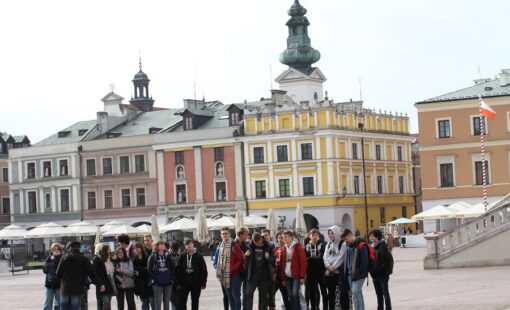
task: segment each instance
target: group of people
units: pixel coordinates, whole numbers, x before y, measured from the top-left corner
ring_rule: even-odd
[[[312,229],[302,243],[292,231],[281,231],[276,234],[277,240],[273,243],[269,229],[256,232],[251,235],[247,228],[242,228],[237,231],[235,240],[231,238],[230,230],[227,226],[221,230],[222,241],[216,248],[213,265],[223,290],[223,302],[225,310],[253,309],[254,292],[258,289],[259,303],[259,310],[276,309],[275,294],[280,291],[285,310],[312,309],[319,310],[322,295],[322,309],[364,310],[364,302],[362,288],[370,273],[378,300],[378,309],[391,309],[391,302],[388,285],[389,277],[393,270],[393,257],[380,230],[374,230],[369,233],[369,241],[357,236],[349,228],[343,231],[337,226],[332,226],[328,231],[329,242],[325,243],[318,229]],[[304,286],[305,295],[300,290]]]
[[[223,303],[225,310],[253,310],[254,292],[258,291],[258,310],[276,309],[275,296],[280,291],[284,309],[289,310],[307,309],[319,310],[322,297],[322,309],[364,310],[362,287],[370,273],[377,297],[378,309],[392,309],[388,285],[393,269],[393,257],[381,231],[375,229],[369,233],[369,241],[361,238],[348,229],[342,230],[336,225],[328,229],[328,243],[317,229],[312,229],[302,241],[291,230],[279,231],[274,242],[268,229],[251,234],[247,228],[239,228],[234,239],[231,235],[231,230],[227,227],[221,228],[221,241],[216,244],[212,262],[223,292]],[[192,310],[198,310],[201,292],[206,286],[208,273],[204,258],[196,249],[193,240],[185,240],[183,247],[176,241],[170,245],[161,240],[154,243],[150,235],[144,236],[144,243],[131,243],[127,235],[117,236],[118,246],[113,254],[109,245],[105,243],[95,244],[95,256],[90,262],[80,251],[80,242],[68,243],[66,255],[63,247],[56,243],[51,246],[51,253],[42,269],[46,274],[46,297],[44,309],[80,309],[86,298],[90,284],[95,284],[98,310],[110,310],[113,296],[117,299],[117,309],[135,310],[135,295],[139,298],[143,309],[185,310],[190,294]]]
[[[117,237],[118,246],[113,254],[108,243],[100,243],[95,245],[95,254],[90,262],[80,251],[81,243],[76,241],[68,243],[65,256],[63,246],[57,243],[51,244],[50,253],[43,267],[43,271],[46,275],[45,284],[46,290],[44,306],[43,310],[70,309],[74,310],[83,309],[87,301],[88,290],[91,283],[96,287],[97,310],[111,310],[111,301],[114,295],[117,301],[117,309],[123,310],[126,304],[128,310],[136,310],[135,295],[140,299],[142,310],[155,309],[169,310],[171,304],[173,310],[185,310],[189,295],[191,295],[192,310],[198,309],[201,290],[205,289],[207,280],[207,268],[204,258],[195,248],[194,240],[185,240],[183,250],[181,244],[175,242],[170,245],[161,240],[155,243],[150,235],[144,236],[144,243],[131,243],[128,235],[121,235]]]

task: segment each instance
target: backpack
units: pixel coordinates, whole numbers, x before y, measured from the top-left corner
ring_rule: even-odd
[[[388,249],[387,251],[389,259],[388,260],[389,264],[387,270],[387,271],[390,276],[393,272],[393,270],[394,262],[392,254]]]
[[[368,251],[368,272],[370,272],[375,264],[376,257],[374,248],[364,241],[360,241],[357,246],[359,251],[361,252],[362,248],[365,246],[367,247]]]

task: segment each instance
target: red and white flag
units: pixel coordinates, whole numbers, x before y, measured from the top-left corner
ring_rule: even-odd
[[[480,98],[480,110],[482,115],[487,118],[493,120],[496,118],[496,112],[487,104],[483,101],[481,97]]]

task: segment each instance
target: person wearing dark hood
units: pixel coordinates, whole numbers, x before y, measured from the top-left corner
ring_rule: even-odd
[[[46,260],[43,266],[42,271],[46,274],[45,279],[45,300],[43,310],[53,310],[53,305],[55,310],[59,309],[60,305],[60,281],[56,274],[56,271],[62,256],[63,248],[59,243],[52,243],[50,250],[51,254]]]
[[[283,237],[284,245],[281,249],[279,266],[280,278],[284,287],[286,287],[290,302],[291,310],[301,310],[300,297],[300,289],[301,285],[304,285],[304,279],[306,275],[307,266],[306,255],[302,245],[294,238],[294,234],[290,231],[283,231]]]
[[[365,240],[354,236],[351,231],[344,231],[345,241],[349,246],[349,253],[346,257],[346,272],[349,284],[351,289],[353,306],[354,310],[364,310],[364,300],[362,292],[363,284],[368,275],[369,256],[370,254],[369,246]]]
[[[179,303],[178,310],[185,310],[189,294],[191,293],[191,298],[192,310],[199,310],[199,301],[201,290],[206,289],[207,276],[208,276],[206,263],[203,257],[194,246],[193,240],[189,239],[185,241],[185,251],[181,254],[177,264],[176,271],[175,285],[177,290],[177,294],[179,294]]]
[[[56,272],[57,275],[60,279],[60,289],[61,293],[60,308],[62,310],[79,310],[88,278],[90,278],[93,284],[100,287],[100,291],[104,291],[105,287],[101,282],[99,278],[94,271],[91,262],[80,252],[81,242],[74,241],[67,244],[68,254],[64,255],[60,262]]]
[[[247,284],[246,302],[248,310],[253,310],[253,298],[255,290],[258,289],[259,301],[259,309],[263,309],[266,310],[268,306],[268,291],[272,277],[273,270],[272,265],[274,262],[274,257],[269,242],[263,239],[260,233],[255,232],[252,237],[252,239],[248,245],[248,249],[245,255],[246,276]]]
[[[369,240],[374,244],[375,261],[370,272],[373,282],[377,298],[378,305],[377,310],[383,310],[385,305],[387,310],[391,310],[392,308],[388,285],[389,277],[393,270],[393,258],[391,253],[388,249],[382,233],[380,230],[376,229],[369,232]]]
[[[330,240],[327,244],[324,255],[325,276],[327,289],[328,308],[323,309],[335,309],[336,294],[336,290],[339,283],[339,279],[340,271],[343,269],[346,255],[346,245],[341,238],[341,232],[339,226],[333,225],[328,230],[328,236]]]
[[[310,232],[310,240],[305,247],[305,251],[307,258],[307,264],[308,264],[306,280],[311,307],[312,310],[319,310],[320,299],[319,288],[323,298],[323,309],[328,310],[327,291],[325,284],[324,273],[325,273],[324,260],[325,245],[320,239],[320,232],[316,229],[312,229]]]

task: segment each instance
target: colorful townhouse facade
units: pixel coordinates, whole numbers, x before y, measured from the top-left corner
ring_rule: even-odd
[[[509,193],[510,177],[510,70],[504,68],[496,79],[478,79],[474,81],[474,85],[416,103],[418,115],[420,138],[420,154],[421,166],[426,173],[422,173],[422,187],[423,209],[427,210],[438,205],[449,205],[461,200],[471,204],[477,204],[483,202],[483,179],[481,145],[481,130],[479,106],[480,97],[496,111],[497,115],[495,120],[482,119],[485,123],[485,153],[488,201],[493,202],[502,198]],[[439,231],[438,222],[425,222],[425,231]],[[450,229],[455,226],[454,221],[443,221],[443,229]]]

